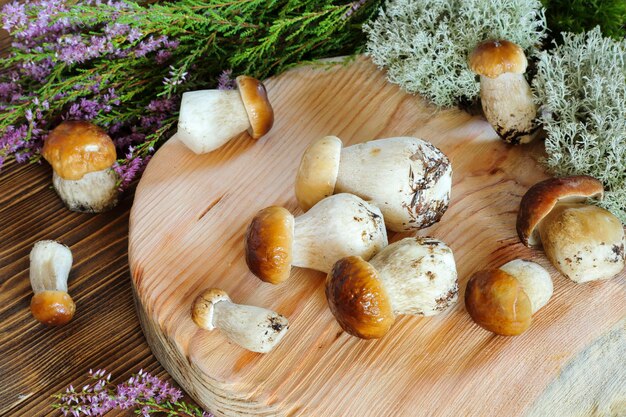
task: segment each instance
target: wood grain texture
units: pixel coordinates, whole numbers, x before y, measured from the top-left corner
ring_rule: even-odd
[[[559,275],[540,252],[523,247],[515,234],[515,219],[520,198],[529,187],[546,176],[537,163],[542,145],[511,147],[501,142],[483,119],[455,110],[437,111],[385,81],[384,75],[362,58],[349,66],[324,69],[300,68],[268,81],[267,87],[276,112],[276,125],[270,134],[256,143],[243,134],[212,154],[197,156],[172,139],[158,151],[139,184],[130,219],[129,256],[138,312],[149,343],[162,364],[197,401],[222,416],[520,416],[541,408],[540,396],[550,407],[561,400],[566,384],[557,384],[562,371],[587,369],[587,379],[576,383],[576,389],[584,390],[583,384],[610,389],[606,381],[623,379],[625,370],[617,348],[599,348],[623,366],[605,367],[602,361],[588,362],[583,353],[612,331],[623,336],[626,312],[626,273],[610,281],[578,285]],[[556,285],[553,300],[535,316],[530,332],[515,338],[497,337],[472,324],[461,303],[446,313],[432,318],[401,317],[383,340],[365,342],[343,333],[327,308],[323,288],[324,274],[296,268],[290,280],[278,286],[262,283],[247,270],[243,255],[243,232],[256,211],[269,205],[281,205],[298,214],[293,188],[295,173],[302,152],[310,141],[331,133],[349,144],[378,138],[409,135],[430,140],[449,156],[454,167],[452,204],[441,223],[419,233],[445,240],[455,252],[462,295],[469,275],[480,269],[498,266],[516,257],[535,260],[550,271]],[[190,303],[202,289],[215,286],[227,291],[235,302],[269,307],[289,317],[290,331],[274,351],[264,355],[247,352],[227,341],[222,334],[198,329],[190,319]],[[607,397],[591,397],[577,415],[590,415]],[[624,399],[624,390],[612,389],[611,401]]]

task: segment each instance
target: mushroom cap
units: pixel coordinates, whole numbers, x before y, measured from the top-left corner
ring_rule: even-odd
[[[517,279],[504,271],[499,269],[478,271],[469,280],[465,294],[465,306],[472,319],[483,328],[499,335],[510,336],[518,335],[527,330],[531,323],[532,310],[531,303],[529,298]]]
[[[624,268],[625,262],[624,248],[625,244],[624,230],[622,224],[613,214],[602,208],[593,205],[581,204],[559,204],[538,227],[546,256],[561,273],[578,283],[601,279],[608,279],[614,277]]]
[[[325,288],[326,297],[331,311],[342,328],[351,335],[366,339],[380,338],[386,334],[394,322],[395,318],[389,297],[375,269],[367,262],[357,255],[343,258],[336,262],[332,270],[327,276]]]
[[[293,253],[294,227],[294,217],[289,211],[282,207],[272,206],[259,211],[255,216],[246,231],[245,246],[246,262],[251,272],[262,280],[273,284],[277,284],[287,279],[290,275]]]
[[[318,202],[334,193],[335,186],[337,179],[340,164],[341,150],[343,145],[341,140],[335,136],[327,136],[313,142],[308,146],[303,155],[297,172],[295,190],[296,197],[300,206],[304,211],[308,211],[312,207]]]
[[[58,326],[66,324],[72,319],[75,312],[75,303],[66,291],[43,291],[37,293],[32,297],[30,306],[32,314],[36,320],[46,325],[53,326]]]
[[[272,128],[274,121],[274,112],[267,96],[267,92],[263,83],[252,77],[243,75],[236,78],[236,82],[245,108],[248,115],[251,128],[249,132],[253,139],[258,139],[265,135]]]
[[[534,262],[520,259],[515,259],[501,266],[499,269],[516,278],[520,284],[530,300],[533,314],[547,304],[553,293],[553,283],[549,273],[540,265]]]
[[[52,130],[45,141],[41,154],[51,165],[57,175],[66,180],[79,180],[87,173],[104,170],[111,167],[117,159],[114,143],[105,131],[99,127],[87,121],[65,121]]]
[[[516,44],[506,40],[489,40],[481,43],[474,49],[469,58],[469,65],[471,70],[475,73],[491,78],[495,78],[505,73],[513,73],[522,74],[526,71],[527,65],[527,60],[522,48]]]
[[[215,288],[211,288],[204,291],[196,297],[192,306],[192,312],[191,312],[193,321],[200,327],[209,330],[213,330],[215,327],[213,323],[214,309],[215,304],[221,301],[230,301],[230,298],[226,292],[220,289]]]
[[[590,176],[581,175],[559,178],[551,178],[540,182],[532,186],[522,198],[518,214],[516,227],[518,235],[523,244],[527,246],[538,246],[541,241],[536,229],[539,224],[552,210],[558,202],[582,202],[589,198],[603,198],[603,186],[600,181]]]

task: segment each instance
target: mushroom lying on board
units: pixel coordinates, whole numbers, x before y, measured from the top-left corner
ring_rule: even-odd
[[[259,80],[248,76],[240,76],[236,78],[237,90],[203,90],[184,93],[181,102],[178,124],[177,138],[196,154],[208,153],[220,147],[234,137],[246,131],[255,139],[259,139],[271,129],[274,121],[274,115],[272,107],[268,99],[265,87]]]
[[[603,184],[595,178],[587,176],[572,176],[561,178],[552,178],[538,183],[531,187],[522,198],[517,219],[517,231],[522,243],[529,247],[542,246],[549,260],[564,275],[578,283],[601,279],[608,279],[614,277],[623,269],[626,262],[624,249],[625,245],[624,229],[619,219],[605,209],[583,203],[590,198],[603,198]]]
[[[447,209],[450,199],[452,168],[449,160],[441,151],[428,142],[412,137],[400,137],[376,140],[350,146],[342,149],[342,142],[338,137],[327,136],[310,144],[303,155],[296,178],[295,193],[300,206],[306,211],[323,198],[336,193],[352,193],[379,207],[384,216],[387,229],[398,232],[427,227],[438,221]]]
[[[325,290],[328,303],[331,311],[343,329],[350,334],[365,339],[380,338],[386,334],[395,321],[396,315],[405,314],[424,316],[430,316],[441,313],[457,301],[458,293],[457,273],[452,251],[441,241],[431,238],[418,238],[404,239],[389,245],[367,262],[357,256],[346,257],[337,262],[327,277]]]
[[[292,265],[304,268],[310,268],[327,273],[338,259],[351,255],[358,255],[366,259],[370,258],[387,244],[387,236],[382,215],[378,208],[351,194],[337,194],[322,200],[306,213],[296,218],[286,209],[274,206],[266,208],[258,212],[247,229],[245,245],[246,261],[252,273],[264,281],[275,285],[289,278]]]
[[[119,193],[117,183],[118,177],[112,167],[116,160],[116,152],[114,143],[104,130],[93,124],[85,121],[65,121],[55,128],[49,135],[45,141],[41,154],[51,165],[53,169],[53,186],[70,211],[100,213],[116,206]]]
[[[67,292],[67,281],[73,260],[70,249],[66,246],[51,240],[36,242],[30,254],[30,281],[34,294],[30,304],[31,312],[35,319],[44,324],[52,326],[64,325],[71,320],[75,311],[75,304]]]
[[[547,304],[553,293],[553,284],[549,274],[544,268],[533,262],[516,259],[496,269],[484,270],[476,273],[469,279],[465,294],[465,306],[473,321],[485,329],[499,335],[512,336],[521,334],[529,328],[533,314]]]
[[[242,347],[253,352],[266,353],[270,351],[277,345],[287,332],[289,326],[288,321],[285,317],[268,309],[253,306],[236,304],[232,302],[229,296],[223,290],[212,288],[205,291],[196,298],[192,307],[192,319],[199,327],[211,331],[218,328],[231,340]]]
[[[527,66],[527,60],[521,47],[511,42],[504,40],[489,40],[478,45],[471,54],[469,58],[469,65],[471,70],[480,75],[480,94],[483,111],[488,121],[503,140],[512,144],[528,143],[534,139],[538,130],[538,125],[535,121],[537,110],[530,87],[524,76]]]

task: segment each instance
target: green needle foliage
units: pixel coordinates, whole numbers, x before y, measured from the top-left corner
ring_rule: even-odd
[[[590,30],[599,25],[604,35],[618,39],[626,37],[626,0],[541,0],[546,8],[546,19],[553,36],[558,36],[562,32],[568,32],[579,33],[586,30]]]

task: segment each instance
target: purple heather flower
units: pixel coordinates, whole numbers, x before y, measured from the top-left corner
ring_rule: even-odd
[[[235,81],[232,77],[232,69],[228,69],[223,71],[222,72],[218,78],[218,83],[217,88],[220,90],[231,90],[235,88]]]
[[[26,24],[27,20],[27,16],[25,12],[25,5],[15,1],[4,6],[2,10],[2,26],[6,31],[12,32],[14,28],[22,27]]]
[[[352,2],[350,9],[347,10],[343,17],[344,20],[349,18],[351,16],[357,11],[365,4],[367,0],[360,0]]]

